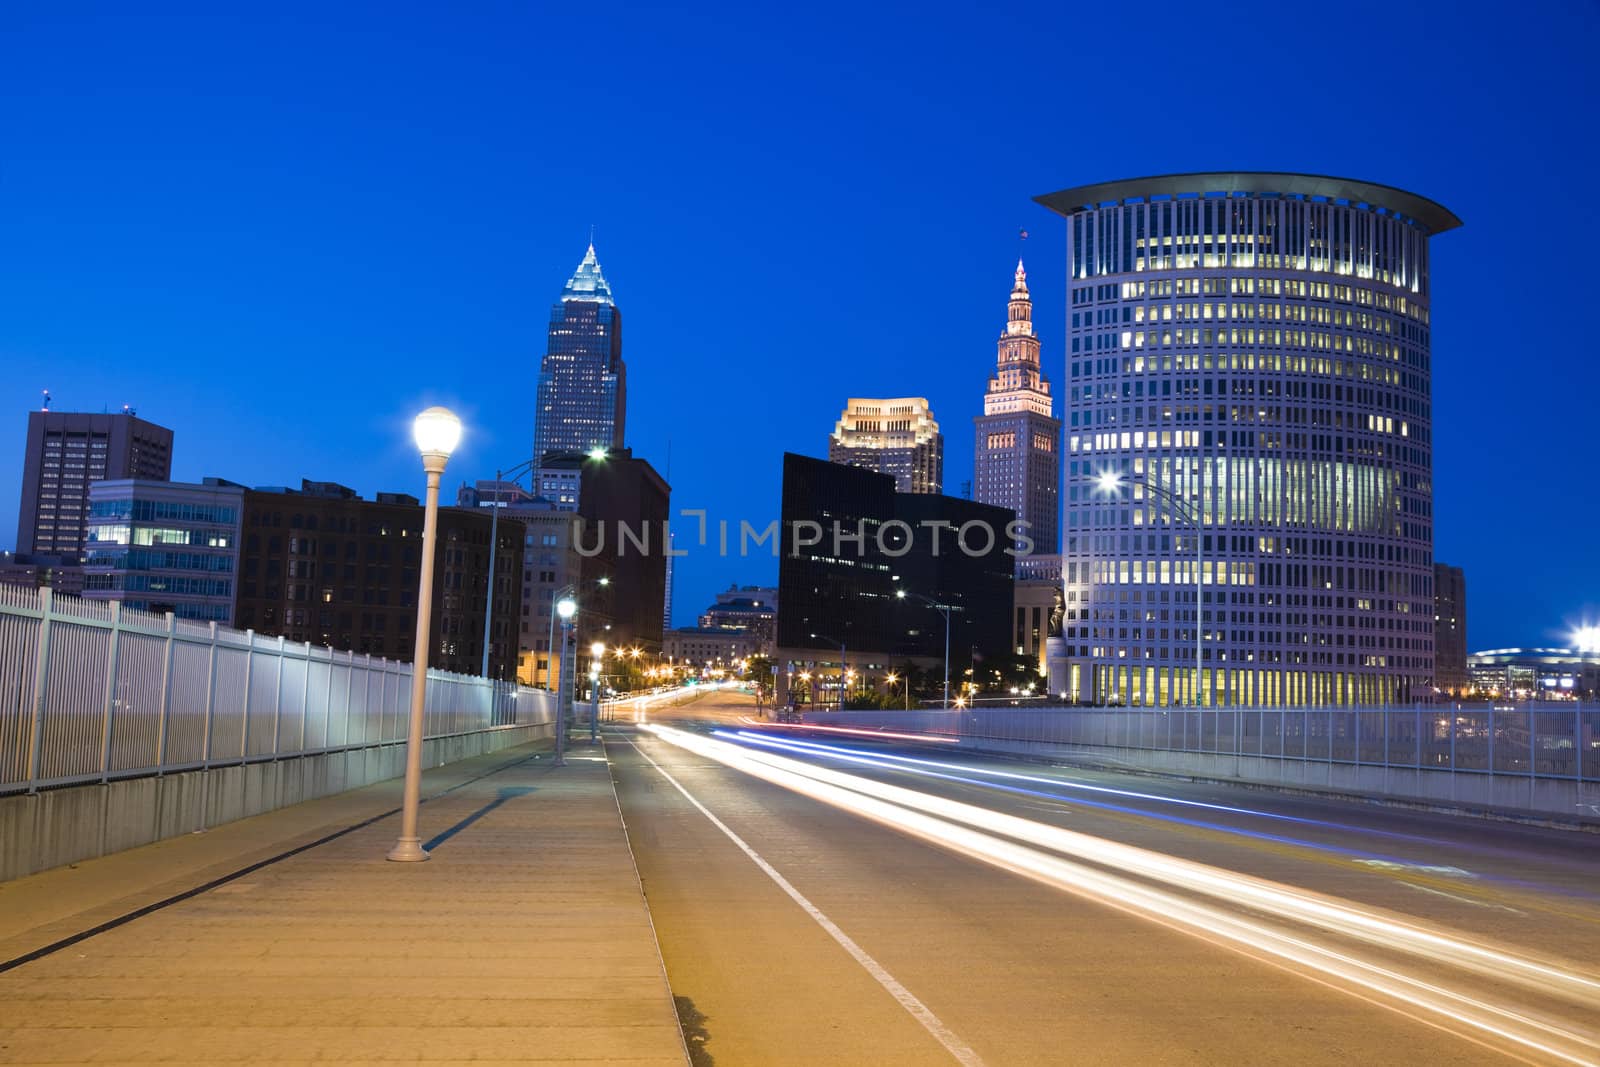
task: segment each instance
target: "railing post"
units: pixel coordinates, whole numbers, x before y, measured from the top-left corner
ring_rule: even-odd
[[[208,767],[211,758],[215,708],[215,699],[217,664],[217,623],[211,620],[209,627],[208,671],[205,701],[202,752],[202,764]]]
[[[246,631],[246,647],[247,651],[243,691],[244,695],[241,719],[241,736],[240,759],[242,763],[249,754],[248,745],[250,710],[253,682],[254,644],[255,632],[252,627]]]
[[[272,756],[277,757],[281,750],[280,735],[282,702],[282,682],[283,666],[286,650],[286,639],[281,633],[278,637],[278,644],[275,668],[275,687],[272,732]]]
[[[1361,716],[1359,710],[1352,710],[1352,714],[1354,719],[1354,743],[1355,765],[1359,768],[1361,764],[1361,724],[1360,720]]]
[[[1494,705],[1491,703],[1488,716],[1488,727],[1487,748],[1488,754],[1487,771],[1492,774],[1495,769],[1494,749],[1495,733]]]
[[[106,663],[107,669],[104,692],[100,773],[103,782],[108,780],[114,736],[114,714],[117,689],[117,676],[120,652],[122,602],[113,600],[110,605],[112,622]]]
[[[323,750],[332,748],[332,713],[334,665],[335,652],[329,649],[328,668],[325,679]]]
[[[347,653],[347,663],[346,686],[344,704],[344,730],[341,745],[349,746],[350,741],[350,723],[354,678],[356,674],[354,654],[353,651]]]
[[[171,687],[176,631],[175,612],[167,612],[165,616],[166,622],[166,635],[161,690],[161,701],[157,743],[156,766],[159,775],[166,762],[167,746],[171,708]]]
[[[305,661],[302,680],[302,700],[300,720],[300,737],[297,752],[305,753],[306,747],[305,741],[307,721],[309,717],[309,676],[312,663],[311,652],[311,644],[308,639],[304,644]]]
[[[1449,745],[1450,769],[1453,777],[1457,769],[1456,758],[1456,741],[1458,716],[1453,709],[1449,722]]]
[[[41,621],[38,639],[28,766],[28,792],[36,792],[42,766],[48,680],[52,612],[53,608],[53,591],[49,588],[40,588]]]
[[[1581,797],[1581,787],[1583,780],[1582,710],[1581,702],[1574,708],[1573,717],[1573,747],[1575,755],[1575,764],[1574,768],[1575,778],[1580,788],[1579,793]]]
[[[1537,747],[1536,742],[1537,734],[1535,705],[1530,702],[1529,709],[1526,713],[1526,719],[1529,737],[1529,779],[1535,778],[1537,771]]]

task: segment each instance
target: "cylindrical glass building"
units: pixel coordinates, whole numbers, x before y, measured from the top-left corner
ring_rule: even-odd
[[[1433,627],[1428,238],[1461,222],[1432,200],[1386,186],[1322,176],[1242,172],[1171,175],[1083,186],[1036,198],[1067,219],[1068,317],[1063,563],[1067,694],[1079,700],[1140,705],[1203,704],[1213,706],[1374,705],[1422,698],[1432,677]]]

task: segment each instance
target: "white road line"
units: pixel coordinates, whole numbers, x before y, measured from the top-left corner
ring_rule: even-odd
[[[969,1067],[983,1067],[984,1061],[950,1029],[923,1003],[800,892],[745,841],[708,809],[676,779],[629,738],[629,744],[701,813],[742,851],[872,976],[921,1025],[960,1063]]]

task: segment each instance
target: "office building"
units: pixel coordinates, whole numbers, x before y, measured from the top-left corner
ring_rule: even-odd
[[[675,665],[686,665],[699,669],[736,669],[740,662],[760,653],[762,649],[758,639],[748,631],[715,627],[672,628],[664,632],[661,655]]]
[[[1434,685],[1443,695],[1458,696],[1470,688],[1472,680],[1467,661],[1467,592],[1463,569],[1435,562],[1434,569]]]
[[[533,456],[538,458],[557,453],[586,453],[594,449],[617,449],[623,447],[626,398],[626,371],[622,356],[621,316],[602,272],[591,243],[573,276],[567,282],[553,308],[548,329],[547,349],[538,380]],[[540,494],[550,496],[541,486]]]
[[[199,484],[133,479],[109,479],[91,484],[84,568],[86,599],[121,601],[124,606],[160,614],[168,611],[181,618],[232,625],[235,604],[244,486],[209,477]]]
[[[998,342],[997,370],[988,382],[983,415],[975,418],[974,495],[978,501],[1011,509],[1025,523],[1032,553],[1048,555],[1059,552],[1059,501],[1061,421],[1054,417],[1050,384],[1041,371],[1040,342],[1034,331],[1031,301],[1023,265],[1019,259],[1009,303],[1007,325]]]
[[[778,589],[771,587],[733,585],[727,590],[716,594],[714,603],[699,614],[698,628],[745,632],[751,635],[757,650],[770,655],[774,647],[776,622],[779,602]]]
[[[1576,700],[1591,701],[1600,696],[1600,652],[1555,648],[1508,648],[1474,652],[1467,658],[1473,693],[1482,697],[1513,700]]]
[[[28,420],[16,549],[19,556],[59,557],[66,564],[81,562],[86,537],[90,484],[109,479],[169,480],[171,473],[173,433],[169,429],[136,417],[131,410],[115,414],[70,413],[44,410],[30,412]]]
[[[575,550],[581,559],[576,636],[581,650],[598,641],[610,647],[634,647],[657,653],[662,645],[670,487],[646,460],[634,457],[629,449],[619,449],[604,455],[586,456],[581,463],[578,520],[573,532]]]
[[[831,462],[859,467],[893,477],[899,493],[942,493],[943,438],[925,397],[884,399],[850,398],[829,439],[829,458]]]
[[[413,657],[424,508],[409,494],[380,493],[371,502],[337,483],[303,481],[300,489],[245,490],[235,627],[406,662]],[[482,509],[440,508],[433,574],[430,665],[441,670],[472,674],[481,672],[491,519]],[[490,676],[509,679],[516,674],[523,566],[524,528],[521,521],[503,515],[498,523],[491,639]]]
[[[1068,318],[1064,571],[1069,696],[1088,701],[1141,705],[1280,706],[1387,704],[1428,696],[1434,676],[1429,238],[1459,226],[1456,216],[1432,200],[1388,186],[1303,174],[1236,172],[1171,175],[1077,187],[1037,198],[1067,220]],[[1102,474],[1122,480],[1120,490],[1096,492]]]
[[[22,556],[12,552],[0,552],[0,584],[30,589],[49,588],[56,594],[77,596],[83,593],[85,576],[82,565],[76,562],[68,562],[60,557],[30,555]]]
[[[1006,529],[1015,517],[1009,510],[935,494],[897,493],[893,477],[851,466],[786,453],[783,466],[776,659],[839,664],[839,648],[850,668],[875,675],[908,658],[930,665],[944,660],[945,616],[920,598],[951,606],[950,656],[953,667],[987,656],[1002,656],[1009,652],[1013,565]]]
[[[558,593],[577,583],[580,573],[580,560],[573,549],[573,511],[529,493],[516,484],[481,481],[470,487],[463,487],[457,498],[461,507],[501,507],[500,518],[514,518],[522,524],[524,549],[519,617],[517,621],[517,679],[524,684],[553,689],[558,686],[560,662],[551,655],[553,608]],[[579,468],[572,467],[575,478]],[[572,494],[576,498],[576,482]]]

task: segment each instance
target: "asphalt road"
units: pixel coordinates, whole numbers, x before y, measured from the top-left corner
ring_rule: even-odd
[[[628,830],[685,1030],[699,1064],[1087,1064],[1600,1062],[1600,836],[1390,808],[971,755],[951,746],[896,744],[812,731],[749,728],[747,699],[717,693],[682,707],[659,706],[609,731],[607,745]]]

